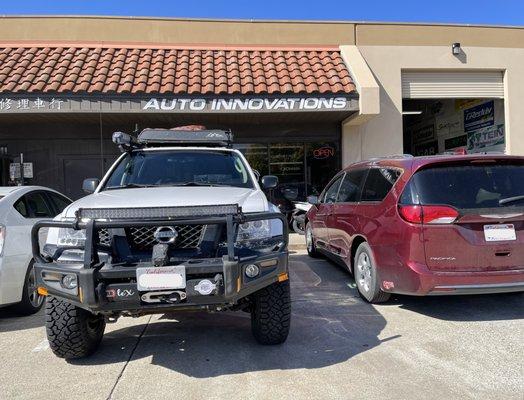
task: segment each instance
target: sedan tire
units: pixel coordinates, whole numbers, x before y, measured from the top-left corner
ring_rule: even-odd
[[[13,306],[14,311],[18,314],[23,315],[30,315],[35,313],[39,311],[44,303],[45,297],[38,294],[36,284],[36,280],[34,267],[34,263],[31,262],[27,270],[26,274],[23,288],[21,301],[17,304]]]

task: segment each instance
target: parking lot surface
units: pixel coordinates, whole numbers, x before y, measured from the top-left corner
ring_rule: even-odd
[[[43,312],[30,317],[20,318],[0,309],[0,399],[66,398],[71,399],[149,399],[154,398],[231,399],[421,399],[524,399],[524,294],[422,298],[395,296],[386,305],[372,306],[359,299],[351,275],[339,267],[324,260],[313,260],[300,251],[291,256],[293,313],[291,333],[285,345],[270,347],[257,345],[251,335],[249,314],[245,313],[186,314],[149,316],[136,319],[124,318],[108,326],[101,348],[95,355],[87,359],[69,362],[55,357],[48,347],[43,326]]]

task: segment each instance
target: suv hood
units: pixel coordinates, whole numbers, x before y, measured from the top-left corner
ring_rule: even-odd
[[[268,211],[268,202],[263,192],[258,189],[231,187],[152,187],[150,188],[132,188],[109,190],[89,195],[76,201],[63,211],[62,217],[73,218],[78,208],[109,208],[164,207],[181,206],[238,204],[247,213]]]

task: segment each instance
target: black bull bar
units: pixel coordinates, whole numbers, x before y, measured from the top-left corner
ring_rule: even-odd
[[[32,227],[31,234],[33,259],[38,263],[44,265],[52,261],[48,257],[41,254],[39,239],[39,231],[43,228],[67,228],[75,230],[85,230],[85,245],[81,247],[84,252],[83,265],[85,269],[101,267],[97,249],[98,239],[98,230],[135,227],[152,227],[184,225],[226,225],[227,233],[227,261],[233,261],[237,259],[235,252],[235,242],[239,225],[248,222],[262,220],[278,219],[282,222],[283,234],[282,238],[283,244],[282,249],[288,248],[288,228],[285,216],[278,212],[266,212],[243,214],[240,209],[237,213],[218,216],[196,216],[189,218],[185,217],[164,219],[147,220],[135,218],[131,219],[111,220],[81,219],[81,209],[74,221],[66,221],[44,220],[39,221]]]

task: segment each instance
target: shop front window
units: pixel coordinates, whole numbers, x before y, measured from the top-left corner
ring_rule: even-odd
[[[308,195],[314,194],[318,195],[329,181],[340,169],[340,161],[339,146],[337,142],[288,142],[282,143],[258,144],[239,144],[235,146],[242,152],[252,167],[262,175],[268,174],[275,175],[279,178],[279,185],[272,193],[274,202],[286,208],[285,202],[304,201]],[[292,203],[287,206],[293,207]]]

